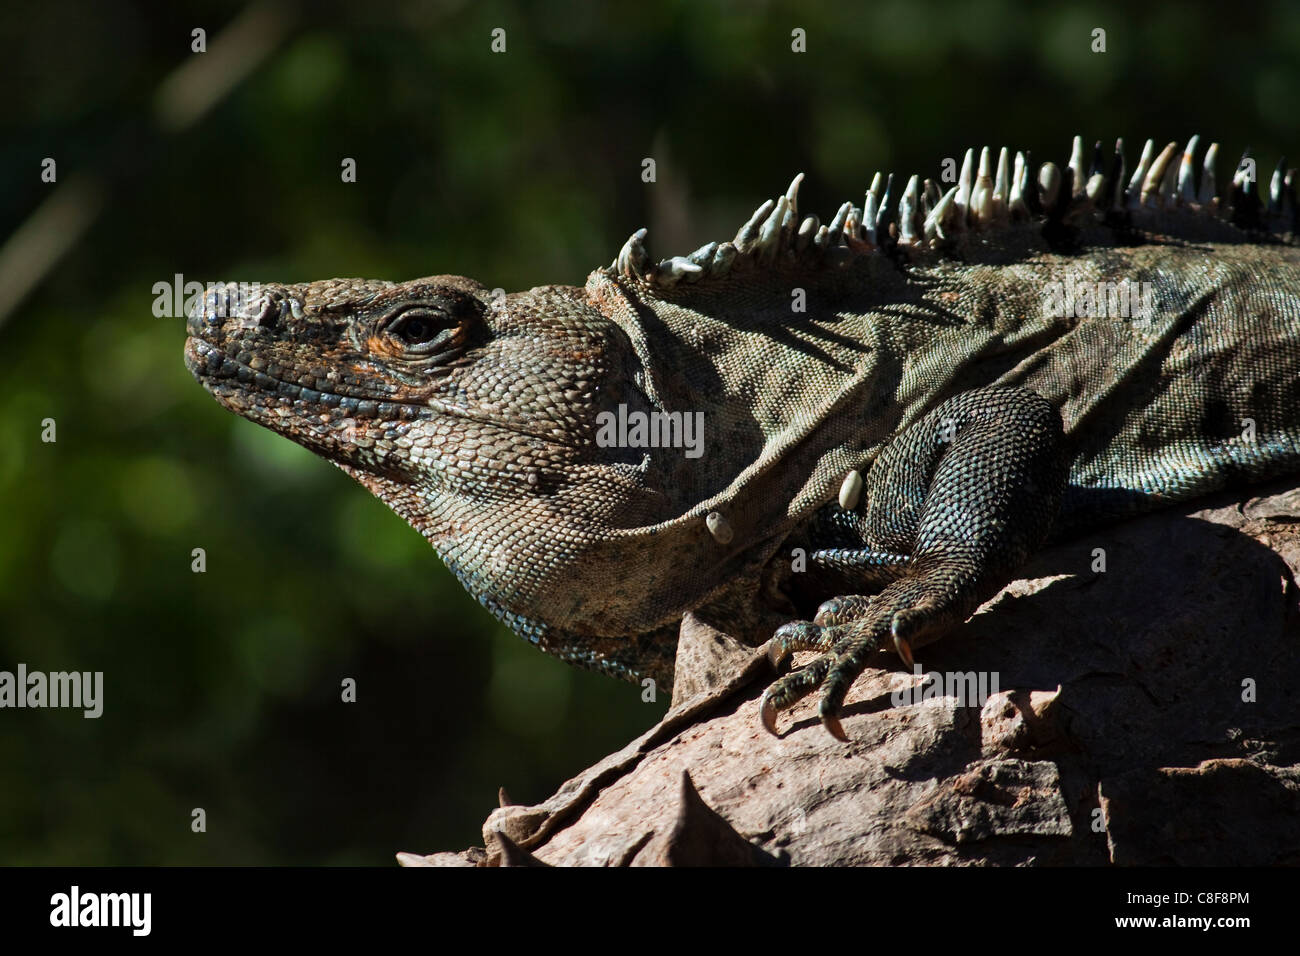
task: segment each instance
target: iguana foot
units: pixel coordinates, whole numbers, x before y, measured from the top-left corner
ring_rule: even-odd
[[[912,645],[929,643],[966,617],[976,573],[968,556],[958,555],[930,563],[930,567],[893,583],[873,598],[854,596],[837,599],[824,603],[813,623],[795,622],[778,629],[768,653],[774,663],[793,650],[823,650],[827,652],[802,669],[776,680],[764,694],[759,708],[764,727],[775,735],[776,714],[821,688],[819,715],[824,727],[839,740],[847,740],[837,715],[849,688],[865,669],[871,655],[883,647],[892,647],[910,669],[913,665]],[[823,614],[832,605],[836,611]]]
[[[871,596],[852,595],[831,599],[820,606],[813,622],[799,621],[788,623],[777,630],[768,648],[768,657],[774,667],[779,667],[792,652],[810,650],[830,652],[849,636],[846,630],[847,622],[863,617],[873,601]],[[772,685],[762,700],[761,715],[764,726],[771,733],[776,734],[775,719],[777,711],[791,705],[814,690],[834,661],[834,652],[825,654],[810,666]],[[783,687],[788,688],[784,694],[777,690]],[[819,670],[817,665],[824,662],[825,666]]]
[[[769,657],[778,663],[795,650],[823,651],[809,666],[776,680],[764,694],[759,708],[764,728],[775,734],[775,715],[820,688],[819,714],[824,727],[838,739],[846,739],[837,714],[849,690],[875,651],[891,647],[910,669],[914,664],[913,648],[932,642],[960,623],[1011,579],[1015,570],[1046,537],[1059,506],[1067,469],[1059,413],[1038,394],[1019,387],[988,387],[956,395],[911,426],[881,453],[867,476],[865,509],[856,513],[862,544],[864,583],[881,574],[880,554],[893,555],[887,566],[895,576],[875,596],[850,595],[822,603],[813,622],[793,622],[778,629],[769,647]],[[839,561],[844,568],[855,566],[852,560]]]

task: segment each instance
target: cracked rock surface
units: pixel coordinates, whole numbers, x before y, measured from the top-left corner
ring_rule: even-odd
[[[398,854],[406,865],[1101,865],[1300,864],[1300,607],[1295,579],[1300,569],[1300,488],[1291,483],[1243,497],[1210,499],[1201,509],[1176,509],[1097,531],[1046,550],[958,632],[917,652],[921,669],[956,676],[906,698],[922,681],[883,653],[849,693],[842,716],[851,744],[834,741],[817,720],[815,695],[781,716],[779,739],[759,724],[758,699],[773,673],[765,660],[689,616],[683,623],[678,684],[690,689],[658,726],[568,782],[541,805],[499,807],[485,821],[483,846],[458,853]]]

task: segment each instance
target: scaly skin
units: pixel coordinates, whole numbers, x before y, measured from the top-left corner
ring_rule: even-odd
[[[792,191],[761,209],[732,242],[652,265],[637,233],[610,268],[592,272],[585,288],[550,286],[496,298],[474,280],[444,275],[402,283],[344,280],[267,287],[255,302],[229,304],[215,293],[190,317],[186,364],[222,405],[331,459],[422,532],[474,596],[524,637],[573,663],[670,685],[680,616],[692,610],[756,646],[771,635],[772,622],[821,608],[814,619],[780,627],[771,651],[823,650],[813,665],[778,680],[764,697],[764,721],[820,687],[822,722],[839,737],[838,707],[872,651],[888,646],[904,657],[961,622],[1050,535],[1300,468],[1300,258],[1289,178],[1265,207],[1238,183],[1226,199],[1195,189],[1167,152],[1144,163],[1128,192],[1119,177],[1084,176],[1080,163],[1010,180],[1006,161],[995,179],[988,157],[942,200],[913,179],[897,204],[877,187],[863,211],[845,206],[831,229],[799,223]],[[630,412],[703,413],[704,453],[694,458],[679,448],[606,446],[598,416]],[[1044,314],[1045,291],[1063,281],[1150,284],[1150,316]],[[807,572],[792,570],[793,549],[809,554]]]

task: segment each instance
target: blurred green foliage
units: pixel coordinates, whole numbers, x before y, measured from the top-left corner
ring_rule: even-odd
[[[42,157],[105,177],[112,195],[94,227],[0,330],[0,669],[103,670],[104,717],[52,710],[0,710],[0,863],[390,863],[393,852],[471,845],[500,785],[528,803],[656,721],[667,703],[642,704],[639,689],[561,665],[508,634],[462,591],[417,535],[328,463],[219,409],[183,370],[181,320],[154,318],[152,285],[178,273],[202,281],[307,280],[342,274],[394,279],[457,272],[506,289],[581,281],[642,224],[661,257],[729,236],[751,208],[805,170],[802,205],[827,217],[845,196],[859,201],[874,169],[933,172],[969,145],[1013,145],[1062,161],[1071,136],[1129,140],[1131,161],[1146,135],[1163,142],[1201,132],[1234,151],[1250,143],[1268,170],[1281,148],[1300,149],[1294,117],[1300,67],[1300,7],[1279,2],[1231,18],[1210,2],[1061,4],[1030,12],[1000,0],[808,5],[794,2],[309,4],[283,44],[195,126],[173,136],[155,129],[151,115],[160,81],[188,58],[193,27],[216,37],[242,5],[48,2],[0,12],[2,63],[0,231],[9,236],[53,188],[38,179]],[[341,158],[357,159],[358,183],[340,183]],[[343,678],[358,680],[358,703],[339,703]],[[642,158],[657,159],[658,183],[640,181]],[[194,807],[207,810],[207,834],[189,830]],[[807,30],[807,54],[790,52],[794,27]],[[44,418],[57,420],[58,443],[39,441]],[[1107,30],[1107,53],[1091,53],[1093,28]],[[493,28],[506,29],[507,52],[489,51]],[[207,573],[191,573],[193,548],[206,549]]]

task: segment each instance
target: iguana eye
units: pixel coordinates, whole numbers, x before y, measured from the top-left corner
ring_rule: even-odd
[[[451,344],[460,326],[458,321],[445,313],[425,308],[413,308],[406,310],[390,321],[386,329],[387,334],[396,340],[407,351],[421,353],[433,352]]]
[[[402,322],[397,333],[401,339],[409,345],[417,345],[431,340],[437,332],[436,327],[424,317],[415,316],[406,319]]]

